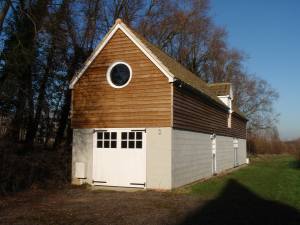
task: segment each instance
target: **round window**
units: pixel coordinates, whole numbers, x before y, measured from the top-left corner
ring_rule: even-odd
[[[119,63],[115,63],[109,67],[107,74],[107,79],[111,86],[115,87],[116,88],[120,88],[124,87],[130,82],[131,76],[131,69],[129,65],[123,62],[117,62]]]

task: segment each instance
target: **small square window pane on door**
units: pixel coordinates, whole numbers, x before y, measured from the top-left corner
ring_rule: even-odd
[[[117,132],[112,132],[111,135],[111,139],[116,139],[117,137]]]
[[[121,136],[122,140],[126,140],[127,138],[127,132],[122,132]]]
[[[136,141],[136,148],[142,148],[142,141]]]
[[[98,139],[102,140],[103,138],[103,133],[102,132],[98,132],[97,135],[97,139],[100,140]]]
[[[133,141],[129,141],[129,148],[134,148],[134,146],[135,142]]]
[[[102,148],[103,146],[103,141],[101,140],[99,141],[97,141],[97,148]]]
[[[110,141],[104,141],[104,148],[109,148]]]
[[[129,139],[131,139],[131,140],[135,138],[135,132],[129,132]]]
[[[109,132],[105,132],[104,135],[104,139],[109,139],[110,137],[110,133]]]
[[[116,148],[117,144],[117,142],[115,141],[111,141],[111,148]]]
[[[142,132],[137,132],[136,135],[136,139],[141,140],[142,138]]]
[[[121,148],[127,148],[127,141],[122,141],[121,144]]]

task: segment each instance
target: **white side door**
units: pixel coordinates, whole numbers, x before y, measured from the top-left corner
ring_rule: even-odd
[[[93,179],[95,185],[119,186],[126,187],[139,187],[144,188],[146,180],[146,133],[144,130],[118,129],[108,129],[106,130],[100,130],[96,131],[94,137],[93,160]]]
[[[211,136],[212,152],[212,173],[215,174],[217,173],[217,166],[216,155],[217,145],[216,140],[216,136],[214,135]]]
[[[234,156],[234,167],[237,167],[239,165],[238,158],[238,140],[239,139],[235,138],[233,140]]]

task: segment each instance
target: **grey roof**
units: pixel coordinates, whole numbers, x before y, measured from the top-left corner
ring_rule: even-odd
[[[175,77],[175,78],[180,80],[207,96],[208,98],[217,103],[228,108],[218,97],[218,93],[230,93],[230,83],[221,83],[209,84],[205,82],[198,76],[190,71],[166,53],[148,41],[142,36],[137,32],[131,28],[130,29],[149,50],[164,64]],[[233,108],[234,112],[246,120],[246,116],[239,110],[234,106]]]

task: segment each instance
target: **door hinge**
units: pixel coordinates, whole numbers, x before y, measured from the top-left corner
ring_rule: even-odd
[[[146,133],[146,129],[137,129],[133,130],[130,131],[134,132],[141,131]]]
[[[137,185],[144,186],[145,188],[146,183],[130,183],[130,185]]]
[[[96,132],[107,132],[107,130],[93,129],[94,134]]]
[[[105,181],[94,181],[94,180],[91,182],[96,183],[108,183]]]

